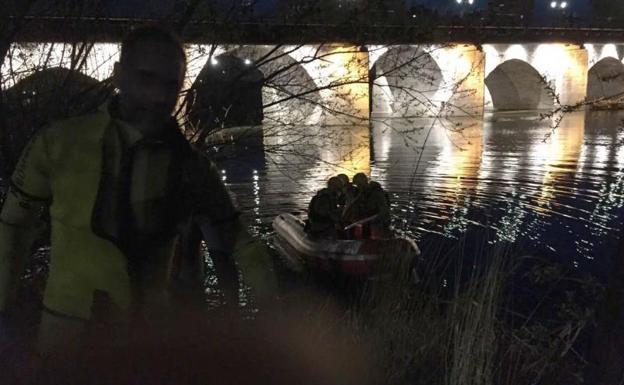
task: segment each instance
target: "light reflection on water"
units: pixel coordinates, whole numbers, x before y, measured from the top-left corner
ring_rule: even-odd
[[[483,121],[460,118],[449,121],[418,120],[410,121],[388,119],[374,121],[371,141],[367,127],[325,127],[320,134],[318,126],[264,136],[265,155],[248,153],[235,161],[224,162],[221,167],[237,177],[227,179],[241,206],[252,219],[254,230],[268,236],[272,218],[280,212],[306,209],[309,200],[331,175],[342,172],[352,175],[356,172],[367,172],[382,183],[392,195],[394,223],[419,239],[439,234],[451,239],[474,227],[494,229],[496,240],[522,243],[529,253],[550,256],[588,270],[600,270],[614,252],[622,222],[622,207],[624,203],[624,149],[619,144],[624,138],[619,128],[623,114],[608,112],[578,112],[566,117],[558,129],[551,133],[550,121],[540,120],[538,113],[498,113],[486,115]]]

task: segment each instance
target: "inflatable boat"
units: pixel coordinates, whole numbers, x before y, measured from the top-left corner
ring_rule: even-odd
[[[373,275],[383,257],[397,261],[409,268],[413,259],[421,253],[413,239],[405,238],[396,238],[377,240],[363,239],[351,240],[329,239],[318,239],[312,237],[304,231],[305,223],[301,218],[291,214],[287,213],[277,216],[273,221],[273,227],[275,231],[274,246],[290,268],[297,271],[301,271],[308,268],[341,273],[351,276]]]

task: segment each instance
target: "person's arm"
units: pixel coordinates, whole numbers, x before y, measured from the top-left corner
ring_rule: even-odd
[[[341,214],[341,220],[347,220],[352,219],[349,217],[353,216],[353,211],[355,208],[356,203],[358,205],[362,195],[361,193],[355,194],[352,190],[347,197],[347,202]]]
[[[375,190],[371,195],[370,199],[373,207],[370,207],[373,209],[374,213],[378,215],[379,221],[386,224],[390,219],[390,208],[386,199],[386,196],[382,190]]]
[[[40,227],[36,226],[41,213],[51,195],[48,182],[46,152],[45,143],[42,135],[36,135],[29,143],[24,150],[11,179],[11,185],[0,213],[0,312],[5,312],[12,306],[14,301],[18,282],[34,242],[40,233]]]
[[[234,259],[242,273],[242,278],[251,288],[261,302],[269,301],[277,296],[277,283],[272,260],[266,246],[255,240],[249,233],[245,224],[242,220],[215,166],[210,162],[203,171],[201,177],[203,187],[197,190],[205,192],[192,199],[198,203],[193,209],[198,214],[194,216],[194,221],[200,226],[209,250],[226,255]]]
[[[40,201],[33,200],[12,188],[8,193],[0,214],[0,312],[9,310],[15,299],[16,290],[26,262],[37,236],[41,234],[39,226],[37,227],[39,216],[45,204]]]
[[[205,273],[204,268],[204,256],[201,248],[202,234],[201,229],[190,220],[179,226],[179,237],[174,260],[172,266],[172,293],[177,297],[184,302],[204,301],[204,294],[203,289]]]
[[[317,206],[316,208],[318,215],[324,218],[329,222],[340,223],[341,219],[341,214],[338,207],[333,206],[334,201],[328,196],[324,196],[317,200]]]
[[[342,222],[342,217],[340,209],[337,205],[334,205],[335,202],[330,201],[329,204],[330,205],[329,210],[329,216],[331,219],[333,223],[338,224]]]
[[[277,285],[272,259],[265,245],[256,240],[249,234],[243,221],[239,218],[234,218],[225,222],[214,222],[208,217],[203,216],[196,219],[201,228],[210,253],[216,253],[226,257],[233,258],[241,272],[243,281],[250,286],[259,300],[265,302],[277,296]]]

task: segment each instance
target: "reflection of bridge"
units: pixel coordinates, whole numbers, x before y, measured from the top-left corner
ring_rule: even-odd
[[[293,103],[289,108],[298,112],[300,116],[314,116],[312,109],[318,108],[319,102],[336,100],[352,109],[349,114],[367,117],[371,107],[373,112],[395,115],[435,115],[443,107],[457,114],[479,115],[484,109],[512,110],[541,109],[553,106],[553,96],[543,83],[548,80],[564,105],[576,103],[588,98],[599,98],[624,92],[624,43],[546,43],[518,44],[500,43],[491,44],[353,45],[346,46],[336,44],[292,46],[240,45],[219,45],[212,57],[206,44],[189,44],[189,85],[193,82],[203,67],[217,64],[216,56],[227,53],[250,65],[256,64],[260,72],[272,82],[264,91],[264,103],[273,106],[284,97],[300,94],[305,96],[306,109]],[[110,74],[118,49],[117,43],[97,43],[83,72],[98,79],[102,79]],[[70,47],[58,44],[58,59],[50,62],[50,66],[67,66],[70,55],[63,55]],[[42,55],[49,53],[46,45],[41,42],[39,50]],[[336,87],[331,85],[344,80],[344,85]],[[276,60],[266,60],[267,55],[274,56]],[[9,70],[5,64],[3,75]],[[280,71],[280,66],[289,70]],[[270,74],[281,73],[277,77]]]

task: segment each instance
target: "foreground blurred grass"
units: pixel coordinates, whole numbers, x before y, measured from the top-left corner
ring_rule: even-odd
[[[490,245],[485,241],[468,244],[463,238],[446,249],[440,244],[427,245],[418,266],[420,281],[415,285],[405,273],[392,278],[367,283],[363,294],[351,307],[346,323],[353,336],[370,345],[369,360],[379,369],[380,383],[389,384],[467,385],[500,384],[512,385],[547,384],[551,385],[583,383],[583,369],[587,363],[582,353],[588,348],[585,338],[593,322],[594,312],[592,306],[600,296],[600,287],[590,276],[578,277],[556,264],[516,255],[511,245]],[[384,268],[391,271],[396,257],[388,254]],[[513,286],[525,286],[518,291]],[[530,293],[528,297],[517,293]]]

